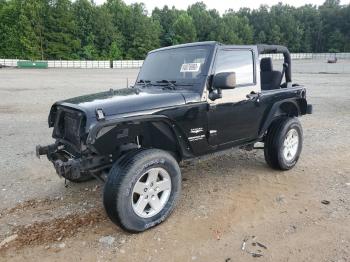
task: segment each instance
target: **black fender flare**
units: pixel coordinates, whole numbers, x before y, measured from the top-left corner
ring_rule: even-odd
[[[141,128],[142,124],[153,122],[151,123],[159,122],[164,123],[170,131],[176,144],[177,153],[179,154],[179,158],[188,157],[192,155],[189,143],[184,132],[182,130],[176,123],[166,116],[162,115],[143,115],[141,116],[134,116],[114,119],[112,120],[107,120],[99,122],[90,129],[86,142],[87,146],[97,153],[105,155],[107,154],[111,154],[111,147],[116,146],[121,142],[130,140],[137,136],[142,134],[143,130]],[[123,131],[115,136],[115,140],[108,141],[109,145],[110,146],[106,146],[104,150],[101,150],[102,146],[98,146],[98,143],[102,141],[106,134],[117,130],[118,128]],[[103,142],[106,144],[106,141]]]
[[[259,138],[263,137],[265,133],[272,123],[273,121],[282,116],[293,116],[297,117],[306,113],[307,104],[306,99],[300,98],[297,99],[293,98],[291,99],[287,99],[279,101],[274,104],[273,105],[270,110],[267,110],[267,112],[263,118],[262,123],[260,126],[258,134]]]

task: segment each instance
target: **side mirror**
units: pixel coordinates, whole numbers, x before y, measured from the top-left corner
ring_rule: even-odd
[[[216,89],[234,89],[236,86],[236,73],[234,72],[222,72],[215,75],[214,74],[213,83],[213,88]]]

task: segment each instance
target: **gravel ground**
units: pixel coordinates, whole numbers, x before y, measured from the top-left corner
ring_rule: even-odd
[[[57,100],[79,95],[126,86],[127,78],[131,84],[136,77],[138,70],[34,70],[0,69],[0,156],[0,261],[74,261],[78,260],[93,261],[301,261],[350,261],[350,152],[348,147],[350,140],[350,61],[341,61],[333,66],[320,61],[296,61],[293,65],[293,80],[308,87],[308,101],[314,105],[314,114],[302,118],[305,139],[302,156],[297,166],[289,172],[276,172],[267,167],[261,150],[251,151],[231,150],[222,155],[183,164],[183,194],[177,209],[165,223],[142,234],[134,235],[125,233],[107,219],[101,204],[101,192],[103,185],[96,181],[77,185],[69,183],[65,186],[46,159],[36,159],[34,149],[36,144],[52,143],[51,130],[47,128],[47,115],[51,104]],[[255,258],[252,253],[263,254]]]

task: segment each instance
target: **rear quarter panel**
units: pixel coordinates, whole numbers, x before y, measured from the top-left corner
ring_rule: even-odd
[[[273,121],[275,119],[287,113],[280,109],[282,104],[287,103],[293,104],[297,110],[297,116],[305,115],[307,102],[305,97],[306,93],[306,89],[301,86],[297,87],[287,88],[283,88],[275,90],[263,91],[260,96],[260,101],[259,102],[264,109],[263,117],[262,117],[259,130],[259,136],[261,137]]]

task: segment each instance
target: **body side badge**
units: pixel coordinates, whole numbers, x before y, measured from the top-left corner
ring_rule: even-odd
[[[203,132],[203,128],[199,127],[201,128],[194,128],[190,130],[190,133],[193,134],[198,134],[202,132]]]

